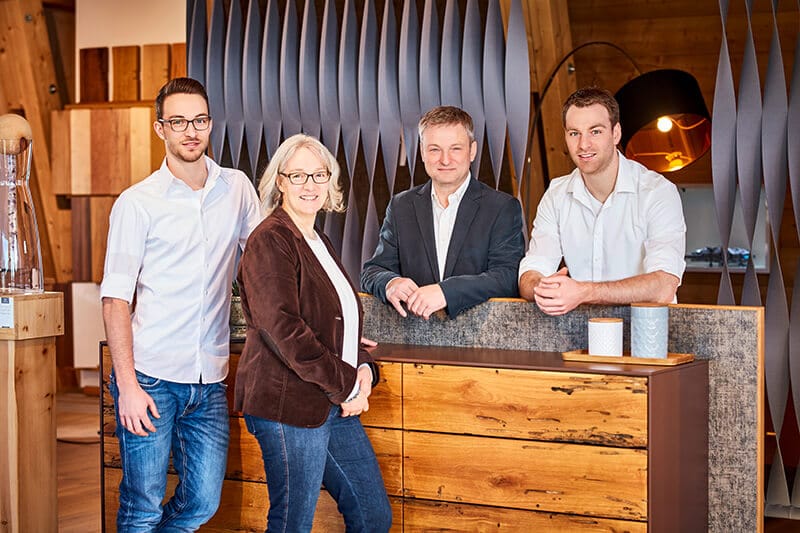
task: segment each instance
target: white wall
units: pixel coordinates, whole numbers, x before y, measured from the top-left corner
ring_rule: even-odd
[[[76,65],[79,65],[79,49],[85,48],[123,46],[170,43],[183,43],[186,39],[186,0],[76,0]],[[80,69],[76,67],[76,101],[80,101]],[[155,95],[142,95],[148,100]]]

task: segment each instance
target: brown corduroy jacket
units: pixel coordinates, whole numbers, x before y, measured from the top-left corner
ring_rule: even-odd
[[[250,236],[241,259],[238,280],[247,329],[245,345],[238,366],[235,389],[235,409],[251,415],[300,427],[318,427],[326,420],[332,404],[341,404],[355,387],[357,370],[342,359],[343,331],[343,314],[336,290],[300,231],[283,209],[277,208]],[[368,353],[359,347],[358,365],[370,362],[376,383],[377,369]],[[327,237],[322,234],[322,239],[339,266],[344,270]],[[359,337],[361,333],[362,306],[356,295],[359,309]]]

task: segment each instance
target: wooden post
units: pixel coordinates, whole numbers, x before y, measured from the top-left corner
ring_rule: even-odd
[[[33,294],[0,294],[0,393],[0,532],[57,532],[57,495],[55,395],[56,390],[55,337],[64,334],[63,293],[45,292]]]

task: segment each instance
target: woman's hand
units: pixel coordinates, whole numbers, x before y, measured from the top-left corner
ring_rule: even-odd
[[[367,397],[362,390],[352,399],[341,404],[342,412],[341,417],[353,416],[357,416],[369,410],[369,405]]]
[[[359,386],[359,392],[367,398],[371,395],[372,383],[373,378],[371,368],[367,365],[362,365],[357,372],[357,382]]]

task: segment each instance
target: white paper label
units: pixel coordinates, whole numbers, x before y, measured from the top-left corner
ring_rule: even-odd
[[[13,297],[0,297],[0,328],[14,328],[14,312]]]

